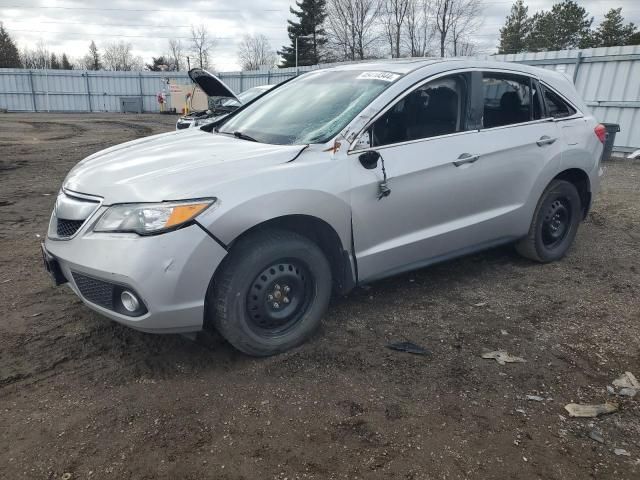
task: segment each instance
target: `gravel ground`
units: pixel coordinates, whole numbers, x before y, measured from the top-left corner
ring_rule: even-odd
[[[640,479],[640,393],[633,399],[609,395],[605,387],[627,370],[640,375],[640,162],[609,161],[602,191],[566,259],[542,266],[519,258],[508,246],[375,283],[334,301],[320,331],[310,342],[287,354],[259,360],[242,356],[214,335],[194,342],[180,336],[155,336],[126,329],[89,311],[67,288],[54,288],[42,269],[39,249],[58,188],[70,167],[92,152],[129,139],[170,130],[176,117],[153,115],[86,115],[0,114],[0,304],[4,306],[0,334],[0,478],[296,479],[300,478],[433,479],[493,478],[516,479]],[[619,411],[594,419],[569,419],[564,404],[617,402]],[[427,357],[386,350],[387,341],[415,341],[433,352]],[[502,365],[480,357],[483,351],[505,349],[527,362]],[[604,444],[589,437],[594,429],[601,433]],[[616,448],[626,449],[630,456],[614,454]],[[526,400],[527,395],[541,396],[543,401]]]

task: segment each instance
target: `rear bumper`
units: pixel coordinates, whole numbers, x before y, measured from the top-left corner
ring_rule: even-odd
[[[182,229],[155,236],[143,237],[133,234],[108,234],[84,233],[69,241],[46,240],[45,248],[57,261],[64,276],[72,289],[87,306],[107,317],[137,330],[155,333],[195,332],[202,329],[206,292],[213,274],[227,252],[196,224]],[[83,296],[73,273],[118,286],[128,287],[137,293],[147,309],[146,313],[136,317],[128,316],[95,303]]]

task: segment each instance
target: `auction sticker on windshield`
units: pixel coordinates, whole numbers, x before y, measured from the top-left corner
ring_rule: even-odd
[[[392,82],[399,78],[401,75],[394,73],[390,72],[376,71],[365,71],[360,74],[356,79],[375,80],[380,80],[390,82]]]

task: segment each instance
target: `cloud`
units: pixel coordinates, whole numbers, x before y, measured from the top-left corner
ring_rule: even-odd
[[[185,46],[189,44],[190,26],[204,24],[218,40],[213,57],[213,62],[219,71],[238,69],[236,54],[239,40],[246,33],[260,33],[266,35],[275,51],[288,43],[287,20],[291,18],[289,7],[295,4],[289,0],[236,0],[232,2],[219,0],[196,1],[154,0],[113,0],[107,3],[102,0],[71,1],[47,0],[0,0],[0,19],[21,47],[32,47],[42,39],[51,51],[68,53],[71,57],[81,57],[86,53],[90,41],[94,40],[99,47],[113,41],[124,40],[132,44],[135,55],[140,55],[147,61],[166,52],[169,38],[181,38]],[[498,42],[499,30],[509,12],[512,2],[503,0],[486,0],[483,15],[483,23],[474,39],[486,53],[494,52]],[[610,0],[604,1],[588,0],[579,2],[599,21],[608,9],[622,6],[626,20],[640,23],[640,11],[635,0]],[[549,9],[554,2],[542,0],[527,1],[530,14],[542,9]]]
[[[212,60],[217,69],[226,70],[238,68],[236,56],[238,42],[244,33],[263,33],[268,37],[274,49],[278,49],[288,41],[286,29],[290,2],[286,0],[271,0],[267,2],[255,0],[213,1],[184,1],[179,3],[167,0],[139,0],[135,2],[116,0],[108,3],[94,0],[78,2],[37,1],[31,0],[4,0],[0,9],[0,19],[21,47],[33,47],[39,41],[43,39],[51,51],[65,52],[74,57],[84,56],[92,39],[99,46],[115,41],[123,40],[132,43],[134,54],[142,56],[146,61],[167,51],[168,38],[180,38],[185,45],[189,43],[190,25],[204,25],[218,39]]]

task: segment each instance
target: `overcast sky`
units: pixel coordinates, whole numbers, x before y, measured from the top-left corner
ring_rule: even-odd
[[[0,0],[0,19],[21,48],[25,46],[33,47],[42,38],[52,52],[65,52],[72,57],[79,57],[85,54],[92,38],[100,46],[113,41],[124,40],[132,43],[135,53],[149,63],[151,57],[166,53],[168,38],[180,38],[187,46],[191,25],[205,24],[217,38],[217,45],[212,60],[218,72],[238,69],[236,54],[238,41],[245,33],[266,35],[276,50],[288,42],[286,30],[289,8],[295,2],[288,0],[211,0],[203,1],[183,0],[179,2],[172,0],[112,0],[108,2],[96,0]],[[495,53],[498,41],[498,30],[502,26],[512,4],[512,0],[485,0],[483,25],[474,40],[485,53]],[[625,19],[640,25],[640,0],[578,1],[595,19],[596,26],[608,9],[622,7]],[[528,0],[529,13],[550,8],[554,2],[550,0]]]

